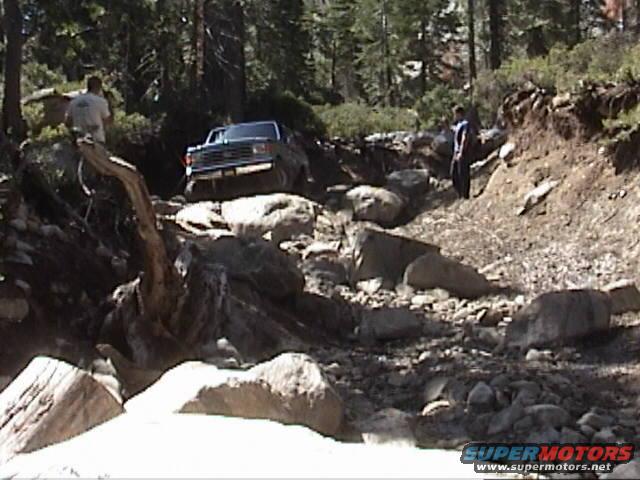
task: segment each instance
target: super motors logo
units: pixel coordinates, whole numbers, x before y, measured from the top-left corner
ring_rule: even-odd
[[[618,465],[630,462],[634,458],[634,444],[509,444],[487,443],[472,443],[465,446],[462,452],[461,459],[462,464],[473,464],[476,473],[519,473],[525,475],[531,473],[609,473]]]

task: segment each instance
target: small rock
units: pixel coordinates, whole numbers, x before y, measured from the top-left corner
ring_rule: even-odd
[[[370,295],[372,295],[383,289],[384,283],[384,279],[380,278],[374,278],[374,279],[358,281],[356,286],[357,290],[362,291]]]
[[[597,431],[591,427],[585,424],[584,425],[580,425],[580,432],[588,438],[590,439],[595,435]]]
[[[406,447],[415,447],[417,442],[413,432],[413,417],[409,414],[396,409],[390,408],[378,412],[371,417],[363,421],[356,423],[356,428],[361,431],[363,440],[365,444],[381,444]]]
[[[561,431],[561,435],[560,444],[573,444],[588,443],[589,439],[580,433],[574,430],[567,427],[563,427]]]
[[[597,413],[593,412],[588,412],[581,417],[578,421],[577,424],[581,426],[586,424],[596,430],[600,430],[606,427],[612,426],[614,422],[614,418],[610,416],[605,415],[601,415]]]
[[[427,295],[415,295],[411,300],[411,305],[418,307],[423,307],[429,304],[430,304],[430,297]]]
[[[549,427],[545,429],[534,433],[529,435],[525,443],[535,444],[559,443],[561,438],[560,432],[554,428]]]
[[[549,350],[545,350],[541,351],[536,349],[530,349],[525,356],[525,360],[529,362],[547,362],[553,360],[553,353]]]
[[[11,383],[12,379],[11,377],[7,376],[0,376],[0,392],[1,392]]]
[[[49,238],[57,238],[60,240],[64,241],[67,237],[65,233],[59,226],[55,225],[42,225],[39,230],[42,236]]]
[[[398,388],[404,387],[409,383],[410,379],[404,374],[400,372],[392,372],[390,376],[388,381],[391,386]]]
[[[17,218],[10,221],[9,224],[10,227],[19,232],[26,232],[28,227],[27,226],[27,221],[19,218]]]
[[[508,142],[501,147],[499,151],[499,158],[502,160],[508,160],[512,157],[515,152],[516,148],[516,146],[514,143]]]
[[[472,411],[479,412],[487,412],[493,410],[495,402],[495,394],[492,388],[484,382],[478,382],[470,392],[467,401],[467,405]]]
[[[634,480],[640,478],[640,459],[636,459],[629,463],[624,464],[616,466],[611,473],[603,475],[599,478],[606,479],[632,479]]]
[[[484,309],[477,315],[477,320],[480,326],[485,327],[495,327],[499,325],[503,318],[502,312],[496,310],[490,309]]]
[[[605,287],[603,291],[608,294],[612,302],[612,313],[617,315],[629,312],[636,312],[640,311],[640,292],[634,282],[630,280],[623,280],[611,284]]]
[[[32,288],[30,284],[20,279],[16,279],[14,283],[25,295],[25,296],[29,296],[32,292]]]
[[[617,443],[617,437],[613,432],[611,428],[604,428],[596,433],[592,438],[592,442],[597,443],[612,444]]]
[[[105,246],[101,244],[96,249],[96,255],[100,257],[109,259],[113,257],[113,254],[110,249],[109,249]]]
[[[126,278],[128,273],[127,260],[116,257],[111,258],[111,264],[117,276],[121,278]]]
[[[489,426],[488,433],[490,436],[510,430],[514,423],[519,420],[524,416],[524,409],[519,403],[514,403],[514,404],[506,408],[494,416]]]
[[[31,253],[35,252],[36,250],[33,246],[26,242],[17,239],[16,243],[15,248],[20,251],[22,252]]]
[[[425,387],[424,392],[423,398],[426,403],[432,402],[441,398],[450,380],[448,377],[437,377],[429,381]]]
[[[571,418],[568,412],[562,408],[556,405],[546,404],[540,404],[538,405],[530,406],[525,409],[525,413],[528,415],[532,415],[537,421],[543,425],[553,427],[560,427],[568,425],[571,420]]]
[[[422,335],[423,324],[414,313],[407,309],[399,308],[383,308],[365,312],[360,327],[360,332],[367,338],[370,336],[377,340],[384,341],[396,340],[411,337],[416,337]]]
[[[0,320],[5,321],[19,323],[27,317],[30,311],[29,304],[24,298],[0,298]]]
[[[513,426],[513,430],[520,432],[525,432],[530,430],[534,425],[534,421],[532,417],[530,416],[525,416],[520,420],[516,421]]]

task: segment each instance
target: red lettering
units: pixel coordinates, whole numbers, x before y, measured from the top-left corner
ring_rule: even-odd
[[[578,461],[582,461],[585,455],[589,450],[591,446],[577,446],[576,449],[576,460]]]
[[[538,460],[543,461],[555,461],[557,457],[559,448],[558,446],[551,447],[545,446],[540,446],[540,452],[538,456]]]
[[[623,445],[619,450],[617,461],[624,462],[628,462],[633,458],[633,454],[635,449],[634,445]]]
[[[602,460],[603,461],[616,461],[618,456],[619,448],[620,447],[614,446],[607,446],[605,452],[604,456]]]
[[[591,447],[587,455],[587,459],[592,462],[596,462],[600,460],[604,454],[604,447],[595,446]]]
[[[560,449],[558,453],[558,458],[559,460],[564,462],[568,461],[573,458],[574,454],[574,448],[571,446],[565,446]]]

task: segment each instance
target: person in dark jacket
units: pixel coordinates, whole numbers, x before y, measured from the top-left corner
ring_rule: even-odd
[[[458,194],[459,198],[470,199],[470,167],[475,159],[476,143],[477,135],[473,126],[465,117],[465,109],[461,106],[456,106],[454,110],[455,121],[454,130],[454,150],[450,168],[450,172],[454,188]]]

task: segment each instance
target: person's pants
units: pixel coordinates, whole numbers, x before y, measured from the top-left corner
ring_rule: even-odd
[[[468,155],[462,155],[459,160],[452,160],[450,168],[450,173],[454,188],[458,194],[459,198],[470,199],[470,163]]]

